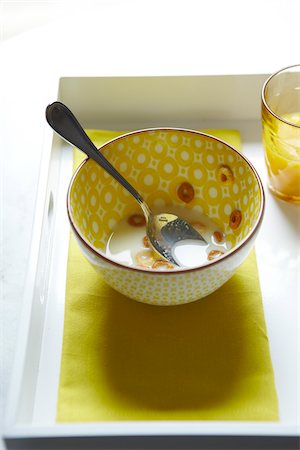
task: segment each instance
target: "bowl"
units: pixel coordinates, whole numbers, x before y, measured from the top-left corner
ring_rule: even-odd
[[[208,295],[222,286],[234,273],[247,256],[253,246],[263,218],[265,199],[262,184],[255,169],[245,156],[223,141],[207,134],[187,129],[169,128],[157,128],[134,131],[111,140],[99,148],[104,155],[141,194],[152,209],[157,212],[166,212],[170,208],[179,208],[183,213],[208,216],[224,233],[228,247],[227,251],[216,259],[208,260],[200,266],[175,270],[150,270],[143,267],[131,266],[121,263],[106,253],[107,242],[118,223],[134,213],[141,213],[135,200],[117,182],[92,160],[88,158],[78,167],[70,182],[67,198],[67,207],[71,228],[84,255],[109,285],[126,296],[141,302],[157,305],[177,305],[195,301]],[[182,185],[189,188],[182,191]]]

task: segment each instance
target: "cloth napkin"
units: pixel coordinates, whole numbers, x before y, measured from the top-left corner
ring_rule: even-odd
[[[278,404],[261,296],[255,252],[253,251],[231,279],[217,291],[205,298],[189,304],[172,307],[159,307],[136,302],[115,291],[104,282],[85,259],[71,235],[68,257],[64,331],[58,399],[57,422],[71,422],[127,420],[237,420],[278,421]],[[240,138],[238,131],[226,130],[205,130],[239,148]],[[111,131],[88,130],[88,135],[97,146],[121,133]],[[76,153],[74,167],[78,165],[81,154]]]

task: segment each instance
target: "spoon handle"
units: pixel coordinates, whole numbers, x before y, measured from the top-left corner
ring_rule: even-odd
[[[94,160],[106,171],[118,181],[138,202],[142,207],[146,214],[144,200],[131,184],[118,172],[95,146],[87,135],[74,115],[62,102],[55,102],[47,106],[46,111],[46,120],[53,129],[56,132],[67,141],[75,146],[86,154],[86,155]]]

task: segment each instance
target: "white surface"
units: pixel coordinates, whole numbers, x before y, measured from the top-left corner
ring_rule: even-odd
[[[1,364],[0,373],[1,387],[0,406],[2,410],[7,390],[20,315],[21,303],[28,260],[38,178],[45,128],[44,113],[45,105],[57,97],[57,80],[62,75],[157,75],[174,74],[269,73],[284,66],[298,63],[300,30],[299,26],[300,4],[298,0],[272,0],[244,2],[233,0],[215,2],[190,0],[110,1],[93,2],[12,2],[2,1],[0,5],[0,25],[2,42],[0,46],[0,144],[2,160],[1,201],[1,259]],[[43,9],[42,18],[24,20],[24,5],[34,7]],[[51,4],[51,13],[45,15],[45,9]],[[19,29],[13,29],[12,22],[20,24]],[[11,14],[12,3],[17,9]],[[279,333],[276,340],[281,341]]]

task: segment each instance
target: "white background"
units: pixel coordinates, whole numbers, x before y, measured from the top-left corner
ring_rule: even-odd
[[[285,66],[300,63],[299,51],[300,33],[300,0],[221,1],[183,0],[100,0],[96,1],[0,1],[0,107],[1,191],[0,226],[0,284],[1,301],[0,320],[0,386],[0,411],[3,411],[14,351],[29,251],[40,160],[40,151],[44,130],[43,110],[46,104],[54,100],[53,81],[64,75],[88,75],[95,72],[100,75],[163,75],[271,73]]]

